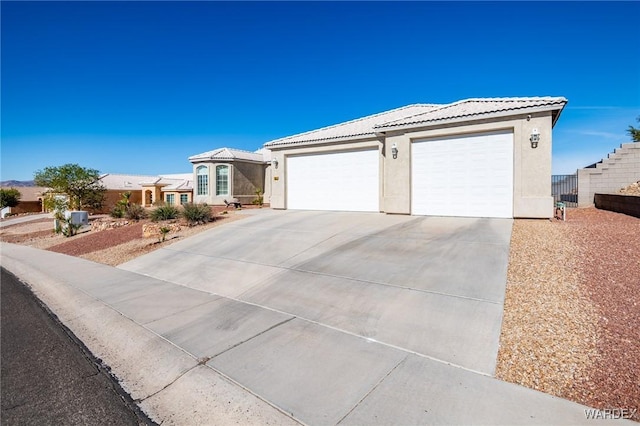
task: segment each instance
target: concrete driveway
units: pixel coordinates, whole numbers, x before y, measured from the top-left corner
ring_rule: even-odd
[[[366,341],[382,343],[392,353],[399,349],[487,375],[494,375],[500,333],[512,221],[504,219],[446,218],[401,216],[359,213],[254,210],[251,217],[214,229],[126,263],[120,268],[243,302],[242,309],[223,307],[215,315],[228,315],[230,322],[265,326],[270,331],[242,345],[242,350],[231,350],[212,360],[214,366],[249,388],[271,387],[279,376],[276,364],[286,369],[300,361],[299,369],[310,367],[319,348],[341,347],[342,342],[335,337],[344,334],[365,337],[357,354],[366,358]],[[191,312],[187,318],[166,318],[161,323],[149,325],[170,339],[182,336],[180,345],[208,357],[213,355],[205,337],[209,333],[211,314],[205,307],[203,312]],[[393,356],[378,366],[381,374],[398,363]],[[304,340],[310,341],[317,350],[310,351]],[[336,351],[336,367],[344,362]],[[310,374],[322,376],[324,372],[310,370]],[[262,361],[255,364],[257,353]],[[284,345],[290,348],[279,354]],[[367,373],[354,370],[350,374]],[[301,375],[300,380],[312,379]]]

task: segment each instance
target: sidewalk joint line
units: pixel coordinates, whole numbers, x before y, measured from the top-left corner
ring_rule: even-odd
[[[448,297],[475,301],[497,305],[503,305],[503,301],[495,301],[487,299],[445,293],[432,290],[427,290],[387,283],[349,277],[302,269],[297,269],[296,266],[286,267],[288,266],[273,265],[257,262],[242,260],[221,256],[217,256],[191,252],[172,249],[167,247],[159,250],[165,250],[192,256],[199,256],[208,258],[226,260],[241,263],[262,266],[288,271],[306,273],[316,275],[342,279],[350,281],[358,282],[406,290]],[[252,286],[252,288],[261,283],[259,280]],[[139,273],[135,271],[128,271],[130,272]],[[156,278],[169,282],[161,278]],[[145,275],[153,278],[151,275]],[[505,282],[506,284],[506,275]]]
[[[359,400],[356,403],[336,424],[337,426],[356,409],[373,391],[377,389],[382,382],[389,376],[402,364],[406,361],[409,355],[407,355],[402,359],[394,366],[387,372],[387,374],[380,378],[376,384]]]
[[[244,340],[237,343],[226,349],[222,350],[222,351],[211,356],[209,360],[213,359],[239,346],[278,327],[296,318],[296,316],[291,316],[291,317],[276,324]],[[239,303],[244,303],[243,301]]]

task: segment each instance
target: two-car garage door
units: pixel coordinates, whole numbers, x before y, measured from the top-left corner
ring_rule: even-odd
[[[418,215],[488,217],[509,218],[513,217],[513,132],[494,132],[490,133],[415,141],[412,145],[412,155],[411,214]]]
[[[380,212],[379,191],[379,175],[380,161],[378,148],[361,151],[345,151],[311,155],[291,156],[287,158],[287,209]]]
[[[513,218],[513,133],[505,131],[413,141],[411,148],[411,185],[405,189],[411,192],[411,215],[486,217]],[[287,208],[309,210],[368,211],[380,212],[380,154],[378,149],[356,151],[344,151],[287,157]],[[388,158],[386,167],[400,166],[400,161]]]

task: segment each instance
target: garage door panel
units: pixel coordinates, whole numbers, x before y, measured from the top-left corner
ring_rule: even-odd
[[[367,211],[379,212],[379,157],[378,150],[360,151],[338,152],[314,155],[294,156],[287,158],[287,207],[291,209],[314,210]]]
[[[513,134],[509,131],[496,133],[417,141],[412,144],[412,214],[423,215],[488,217],[512,217],[513,207]]]

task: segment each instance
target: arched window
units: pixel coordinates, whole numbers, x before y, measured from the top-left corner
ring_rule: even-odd
[[[208,168],[205,166],[200,166],[196,169],[197,183],[197,195],[208,195]]]
[[[229,195],[229,166],[225,165],[217,165],[216,168],[216,196],[225,196]]]

